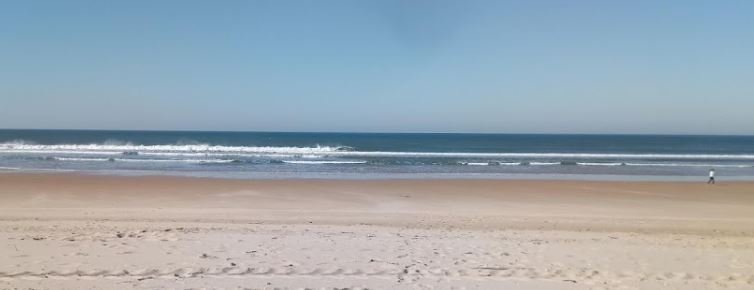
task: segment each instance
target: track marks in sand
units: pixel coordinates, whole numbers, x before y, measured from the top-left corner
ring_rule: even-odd
[[[155,279],[198,278],[268,277],[307,277],[311,278],[322,277],[341,279],[350,278],[397,278],[399,282],[415,280],[421,278],[463,279],[530,280],[561,281],[565,282],[594,284],[599,281],[621,282],[635,281],[704,282],[721,284],[754,285],[754,275],[734,274],[709,275],[679,272],[671,272],[647,274],[628,272],[613,273],[590,269],[539,269],[527,267],[482,267],[456,270],[439,268],[407,270],[409,268],[388,270],[374,269],[327,268],[300,269],[288,267],[225,267],[191,268],[187,267],[174,269],[159,269],[105,270],[101,269],[61,271],[57,270],[34,272],[30,271],[8,272],[0,272],[0,280],[9,281],[16,279],[34,280],[39,279],[132,279],[136,280]]]
[[[82,281],[122,283],[138,285],[179,282],[188,285],[240,285],[247,282],[283,281],[282,285],[366,285],[367,281],[382,281],[380,285],[402,285],[408,287],[456,282],[460,285],[490,285],[482,283],[555,283],[567,287],[574,285],[591,289],[596,287],[649,289],[648,285],[672,286],[693,285],[692,289],[709,289],[708,285],[741,289],[754,288],[754,251],[743,244],[751,240],[735,237],[637,235],[633,233],[605,233],[501,230],[497,231],[478,231],[454,229],[421,229],[354,226],[190,224],[152,223],[103,222],[84,225],[73,223],[71,227],[61,223],[54,230],[31,225],[28,230],[0,229],[0,240],[8,241],[5,247],[0,246],[0,253],[10,258],[6,264],[0,263],[0,280],[9,285],[28,283],[69,283],[73,286]],[[702,261],[701,266],[690,265],[691,261]]]

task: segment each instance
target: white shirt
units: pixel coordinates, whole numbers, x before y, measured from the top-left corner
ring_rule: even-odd
[[[714,177],[715,175],[715,171],[710,171],[709,173],[709,177]]]

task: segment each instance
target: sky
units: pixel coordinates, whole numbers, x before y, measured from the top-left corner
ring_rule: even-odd
[[[314,0],[284,1],[29,1],[1,0],[0,5],[0,128],[111,129],[262,131],[413,132],[677,134],[754,134],[754,1],[639,0],[635,1],[421,1]]]

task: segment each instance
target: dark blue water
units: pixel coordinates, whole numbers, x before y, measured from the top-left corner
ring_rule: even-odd
[[[621,177],[631,176],[682,177],[704,176],[709,169],[715,168],[719,175],[742,178],[754,177],[754,136],[586,135],[466,134],[407,134],[231,132],[34,130],[0,130],[0,167],[6,171],[78,171],[114,174],[170,174],[248,178],[291,178],[300,177],[351,178],[478,177],[482,178],[555,176],[588,177],[602,176]]]

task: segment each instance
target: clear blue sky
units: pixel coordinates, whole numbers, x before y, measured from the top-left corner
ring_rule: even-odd
[[[51,1],[0,1],[0,128],[179,129],[214,130],[559,133],[682,133],[754,134],[754,1],[412,1]]]

